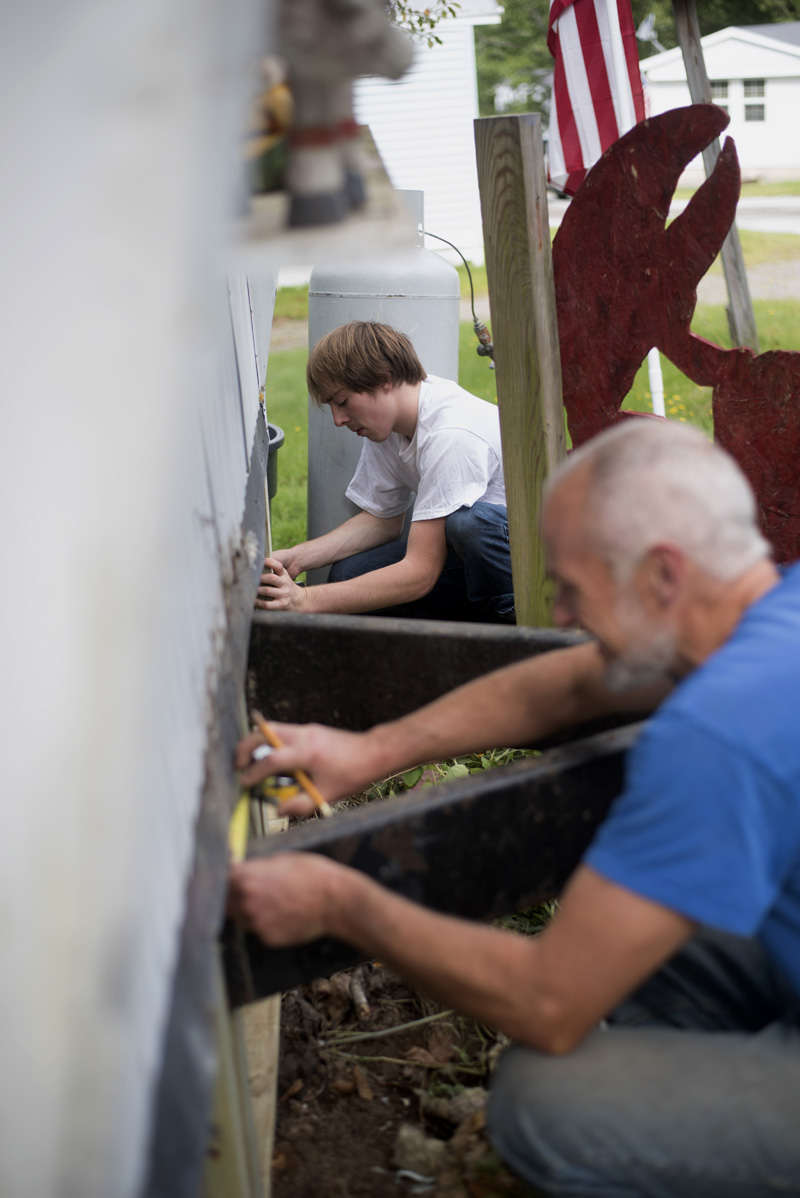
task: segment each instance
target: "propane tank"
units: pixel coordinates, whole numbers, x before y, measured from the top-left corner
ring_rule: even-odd
[[[418,228],[418,246],[351,266],[314,267],[309,282],[309,348],[327,333],[352,320],[378,320],[408,335],[427,373],[458,381],[460,282],[457,270],[440,256],[423,248],[423,192],[400,192],[407,201]],[[309,397],[308,446],[308,538],[317,537],[344,522],[360,509],[345,497],[345,491],[355,471],[362,446],[361,441],[345,429],[336,429],[327,406],[320,409]],[[328,568],[308,572],[307,579],[312,584],[326,581]]]

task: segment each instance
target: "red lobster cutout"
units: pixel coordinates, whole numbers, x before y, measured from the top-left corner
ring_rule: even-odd
[[[800,352],[774,351],[755,356],[750,349],[724,350],[689,331],[697,299],[696,286],[715,258],[734,219],[741,182],[734,142],[727,138],[713,172],[680,215],[666,228],[670,201],[683,168],[729,124],[725,112],[713,105],[694,105],[642,122],[609,148],[587,176],[568,209],[552,246],[564,400],[572,439],[575,446],[627,415],[619,409],[648,350],[655,346],[695,383],[713,387],[714,438],[740,463],[757,495],[763,530],[772,542],[778,562],[800,558]]]

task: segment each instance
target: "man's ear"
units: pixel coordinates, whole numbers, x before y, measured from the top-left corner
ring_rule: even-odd
[[[665,609],[673,605],[682,592],[686,581],[687,565],[685,556],[678,547],[670,543],[663,543],[650,547],[642,563],[645,583],[650,594],[660,608]]]

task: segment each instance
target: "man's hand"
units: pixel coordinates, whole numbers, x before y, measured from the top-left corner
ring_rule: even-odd
[[[367,752],[373,740],[365,734],[337,730],[318,724],[295,725],[278,723],[273,725],[284,746],[272,752],[269,756],[258,761],[252,761],[253,749],[265,742],[260,733],[254,732],[240,741],[236,749],[235,766],[241,771],[240,780],[243,786],[249,787],[272,775],[289,773],[298,768],[306,770],[326,799],[331,802],[358,792],[384,774],[380,762],[374,753]],[[299,796],[281,805],[281,814],[298,815],[310,814],[314,809],[311,799],[304,795]]]
[[[227,910],[230,917],[238,921],[272,947],[307,943],[325,934],[327,930],[325,915],[332,908],[336,884],[347,870],[323,857],[308,853],[283,853],[266,860],[255,860],[230,866]]]
[[[264,610],[285,610],[297,612],[304,610],[306,602],[306,589],[295,584],[288,567],[284,566],[277,555],[264,561],[264,570],[262,574],[255,604],[256,608]]]
[[[291,579],[295,580],[300,573],[306,568],[301,559],[298,545],[287,549],[274,551],[270,560],[279,562],[285,569],[288,573]],[[265,566],[269,563],[265,560]]]

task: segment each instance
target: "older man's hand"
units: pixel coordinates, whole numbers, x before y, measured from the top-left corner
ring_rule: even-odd
[[[357,793],[382,776],[379,762],[368,752],[369,740],[365,734],[337,730],[318,724],[298,725],[278,723],[272,725],[284,745],[267,756],[254,762],[252,755],[255,748],[265,742],[260,733],[254,732],[241,740],[236,748],[235,765],[240,772],[240,783],[246,787],[253,786],[267,777],[279,774],[290,774],[299,767],[308,773],[328,803]],[[281,814],[298,815],[310,814],[314,809],[311,799],[303,794],[281,806]]]
[[[325,934],[330,926],[328,921],[336,902],[337,888],[345,884],[350,871],[323,857],[308,853],[283,853],[267,859],[249,861],[230,865],[227,910],[230,917],[241,923],[272,948],[309,942]]]

